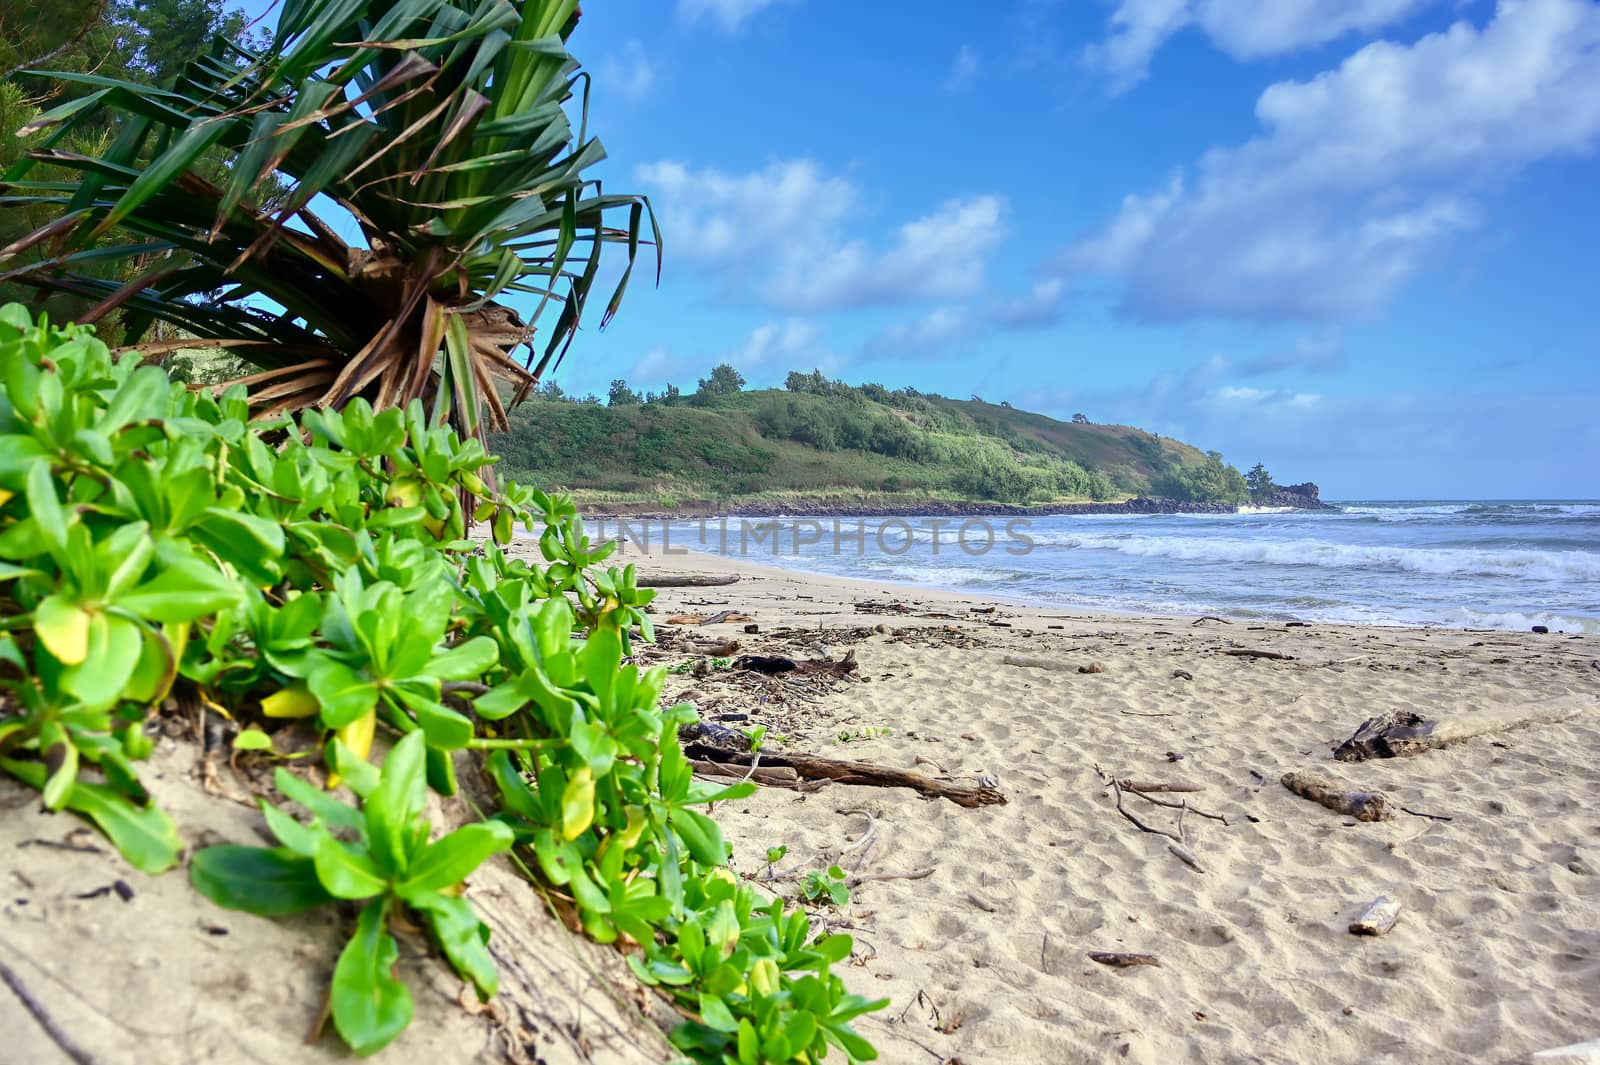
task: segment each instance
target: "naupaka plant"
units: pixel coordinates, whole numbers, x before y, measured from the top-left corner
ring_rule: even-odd
[[[410,1015],[409,995],[392,976],[396,928],[420,924],[458,972],[487,994],[495,988],[480,922],[460,886],[482,860],[511,847],[523,869],[597,941],[625,947],[635,973],[689,1016],[670,1036],[697,1063],[818,1062],[835,1050],[856,1061],[875,1056],[850,1022],[885,1003],[851,995],[833,970],[854,948],[848,936],[816,936],[806,915],[763,897],[727,869],[728,847],[708,807],[752,790],[697,782],[677,737],[693,708],[660,705],[665,672],[630,661],[635,641],[650,638],[649,599],[631,569],[604,566],[613,545],[592,543],[569,500],[509,484],[490,490],[483,449],[430,419],[421,402],[380,412],[358,399],[341,411],[253,420],[242,388],[188,391],[129,353],[118,360],[87,330],[36,325],[14,306],[0,310],[0,769],[40,791],[48,806],[92,818],[133,864],[152,872],[174,865],[182,848],[176,826],[150,802],[136,775],[165,696],[242,725],[256,751],[283,729],[307,731],[330,771],[328,779],[278,772],[277,791],[308,814],[304,823],[268,802],[261,811],[281,845],[203,850],[192,863],[192,879],[213,900],[268,915],[342,899],[362,906],[331,980],[335,1028],[358,1052],[372,1052],[396,1037]],[[419,813],[426,787],[449,798],[457,763],[483,767],[501,795],[488,820],[437,839]],[[536,535],[528,558],[506,551],[516,525]],[[464,536],[468,516],[486,523],[484,542]],[[351,804],[319,789],[336,783],[349,789]],[[388,746],[381,769],[367,760]]]
[[[484,1001],[495,994],[499,981],[487,947],[488,931],[459,892],[462,882],[489,856],[510,849],[512,830],[496,821],[465,825],[434,841],[422,813],[426,795],[423,735],[413,732],[394,746],[378,771],[334,740],[329,758],[363,802],[358,811],[280,768],[277,789],[307,809],[313,819],[305,825],[263,800],[261,807],[280,847],[213,846],[199,852],[189,865],[194,886],[219,906],[274,917],[342,899],[363,903],[353,936],[340,955],[333,974],[329,1010],[338,1032],[357,1054],[370,1054],[391,1042],[409,1023],[414,1009],[409,990],[392,973],[399,949],[387,926],[403,908],[420,917],[458,973],[472,982]]]

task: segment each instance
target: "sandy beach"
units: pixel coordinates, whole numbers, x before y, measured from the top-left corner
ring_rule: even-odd
[[[648,576],[739,574],[733,585],[664,589],[654,608],[662,643],[638,649],[641,661],[674,669],[666,694],[694,702],[708,721],[769,728],[765,750],[871,762],[963,788],[992,784],[1008,801],[970,808],[903,788],[832,783],[811,791],[765,787],[751,799],[718,807],[739,873],[793,898],[807,873],[838,863],[851,883],[849,903],[814,914],[857,940],[846,983],[893,1006],[857,1022],[888,1065],[1100,1063],[1511,1063],[1600,1035],[1600,637],[1090,615],[770,569],[702,554],[643,555],[624,553]],[[36,792],[0,780],[0,850],[7,858],[0,961],[92,1061],[107,1064],[348,1061],[331,1036],[311,1043],[347,919],[328,911],[275,921],[219,910],[192,890],[181,872],[145,878],[74,818],[40,813]],[[381,1061],[625,1063],[671,1059],[656,1024],[676,1019],[632,980],[617,953],[565,932],[503,858],[474,874],[469,896],[493,930],[502,993],[480,1010],[419,937],[404,937],[401,966],[417,990],[417,1020]],[[144,779],[189,846],[264,839],[254,796],[270,794],[270,768],[241,763],[170,715]],[[1329,755],[1368,716],[1396,709],[1437,717],[1543,711],[1572,710],[1571,720],[1488,735],[1418,756],[1343,764]],[[1308,768],[1403,807],[1390,820],[1362,823],[1289,793],[1279,777]],[[0,1023],[16,1034],[0,1061],[45,1065],[72,1060],[11,994],[0,994]],[[741,654],[856,661],[854,672],[769,677],[724,667]],[[1381,894],[1402,904],[1398,925],[1379,938],[1352,936],[1347,927]],[[1189,811],[1124,794],[1124,809],[1157,834],[1120,815],[1107,779],[1198,788],[1151,795]],[[1115,969],[1089,959],[1090,951],[1153,955],[1159,964]],[[746,616],[713,624],[667,622],[727,611]],[[1290,658],[1256,659],[1228,651],[1270,651]]]
[[[810,795],[774,788],[722,809],[738,870],[794,894],[801,873],[835,863],[861,880],[829,922],[857,937],[853,989],[894,1000],[861,1026],[891,1065],[1101,1062],[1514,1062],[1600,1034],[1600,637],[1089,615],[770,569],[703,554],[660,554],[625,553],[646,574],[738,572],[736,585],[663,590],[655,619],[734,610],[755,620],[696,627],[689,639],[738,639],[741,653],[858,658],[852,680],[773,680],[725,671],[673,676],[668,693],[787,737],[784,748],[913,770],[968,786],[992,776],[1009,802],[970,809],[904,789],[832,784]],[[1411,757],[1340,764],[1329,752],[1371,714],[1407,709],[1434,718],[1554,707],[1576,708],[1573,720],[1493,734]],[[1104,775],[1201,787],[1162,797],[1190,803],[1182,836],[1201,873],[1119,814]],[[1363,824],[1292,794],[1278,782],[1285,772],[1310,769],[1406,808],[1389,820]],[[1402,903],[1399,923],[1384,937],[1353,936],[1347,926],[1381,894]],[[1179,812],[1125,796],[1126,808],[1150,827],[1173,832]],[[1089,960],[1089,951],[1154,954],[1160,965],[1113,969]],[[1034,656],[1067,669],[1007,665],[1006,655]],[[1229,655],[1228,650],[1267,650],[1293,657],[1275,660]],[[789,850],[769,873],[764,854],[779,845]],[[662,649],[652,659],[681,664],[692,656]]]

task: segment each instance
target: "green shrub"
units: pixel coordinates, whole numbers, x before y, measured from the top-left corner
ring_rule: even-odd
[[[849,1021],[884,1004],[848,994],[830,968],[851,954],[848,936],[812,936],[808,920],[731,876],[721,830],[699,807],[749,794],[752,784],[712,789],[695,782],[676,735],[693,708],[659,706],[665,671],[622,664],[633,639],[652,635],[632,569],[600,568],[614,544],[592,548],[570,501],[508,483],[492,492],[483,447],[425,422],[420,403],[376,414],[360,399],[344,409],[250,422],[242,388],[218,397],[188,390],[130,355],[117,362],[87,328],[50,329],[13,304],[0,311],[0,769],[41,790],[45,805],[89,817],[136,866],[154,874],[176,863],[180,846],[172,820],[151,805],[134,768],[152,749],[147,726],[175,687],[249,725],[296,719],[325,739],[325,761],[356,798],[350,806],[285,771],[277,787],[312,816],[309,825],[262,805],[280,847],[208,847],[190,865],[195,887],[220,904],[271,916],[341,898],[365,903],[332,977],[333,1024],[357,1053],[376,1052],[410,1020],[411,996],[390,972],[397,949],[385,919],[403,907],[486,998],[497,985],[485,927],[454,889],[489,855],[515,845],[531,874],[571,894],[584,928],[598,941],[633,940],[632,968],[694,1018],[671,1033],[681,1051],[701,1062],[818,1060],[837,1047],[852,1061],[875,1057]],[[485,757],[503,800],[489,818],[434,841],[421,813],[425,787],[453,796],[456,757]],[[518,523],[536,534],[541,563],[512,559],[502,550]],[[380,729],[396,741],[379,769],[366,762]],[[466,537],[468,518],[488,526],[493,539],[481,544]]]

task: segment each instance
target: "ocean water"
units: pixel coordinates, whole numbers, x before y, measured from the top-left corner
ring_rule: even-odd
[[[1555,631],[1600,633],[1600,501],[1353,501],[1327,511],[1259,511],[1228,515],[1058,516],[1015,521],[1005,518],[713,519],[631,532],[652,536],[651,550],[661,550],[664,534],[674,549],[710,550],[768,565],[877,581],[942,588],[1036,605],[1129,613],[1198,614],[1372,624],[1523,630],[1540,623]]]

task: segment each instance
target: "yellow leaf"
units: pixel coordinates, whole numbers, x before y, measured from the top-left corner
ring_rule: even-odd
[[[423,491],[423,484],[415,478],[403,478],[395,481],[390,485],[386,500],[391,506],[400,507],[409,507],[418,505],[422,501]]]
[[[54,657],[66,666],[80,665],[87,656],[91,615],[79,605],[53,595],[41,601],[34,614],[34,625],[37,636]]]
[[[319,711],[320,705],[315,696],[310,693],[303,681],[296,681],[288,687],[281,689],[263,699],[261,704],[263,712],[266,716],[276,718],[303,718],[312,716]]]
[[[592,772],[588,766],[583,766],[572,774],[564,789],[562,799],[562,818],[563,838],[568,841],[574,840],[589,828],[594,818],[595,783]]]
[[[4,506],[10,499],[14,498],[15,493],[0,487],[0,506]]]
[[[374,709],[335,731],[336,736],[351,752],[361,759],[366,760],[371,750],[375,736],[376,710]],[[329,790],[336,788],[342,780],[338,773],[330,773],[327,784]]]

